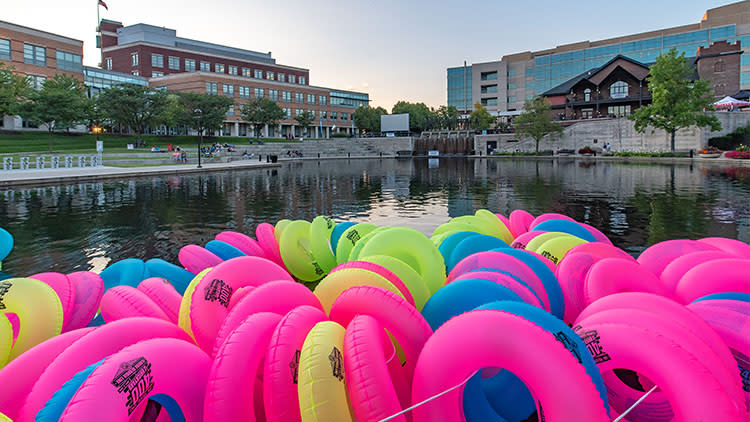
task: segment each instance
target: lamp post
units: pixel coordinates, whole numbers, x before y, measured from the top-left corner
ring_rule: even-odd
[[[92,131],[96,134],[96,140],[97,162],[97,166],[102,165],[102,160],[103,144],[101,140],[100,139],[100,133],[102,133],[103,129],[103,128],[97,125],[92,127]]]
[[[198,163],[197,168],[202,168],[201,163],[201,153],[202,135],[203,127],[202,129],[201,122],[202,110],[198,108],[194,109],[194,113],[198,121],[198,123],[197,127],[199,132],[198,149]]]

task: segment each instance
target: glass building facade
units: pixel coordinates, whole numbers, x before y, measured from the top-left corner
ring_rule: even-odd
[[[133,84],[143,86],[148,86],[148,78],[117,72],[92,67],[84,66],[84,82],[87,94],[89,98],[93,97],[104,89],[125,84]]]
[[[329,93],[330,101],[330,105],[333,106],[350,107],[357,108],[361,106],[367,106],[369,103],[369,94],[352,92],[331,90]]]
[[[459,110],[470,110],[472,107],[472,66],[447,68],[447,106],[454,106]]]

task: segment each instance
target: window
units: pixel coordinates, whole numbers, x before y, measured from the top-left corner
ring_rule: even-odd
[[[223,64],[218,64],[218,63],[214,65],[215,73],[225,73],[225,65]]]
[[[275,80],[275,74],[274,72],[266,71],[266,79],[269,80]]]
[[[282,91],[282,101],[285,102],[291,102],[291,92],[287,91]]]
[[[509,103],[513,103],[517,102],[517,97],[513,96],[509,96],[511,97],[508,97],[507,102]]]
[[[214,82],[206,82],[206,93],[209,94],[218,95],[218,84]]]
[[[296,77],[297,76],[289,74],[288,82],[293,84],[296,83]]]
[[[152,71],[152,76],[150,77],[160,77],[164,76],[164,73],[162,72],[156,71]]]
[[[273,101],[278,101],[279,97],[279,91],[275,89],[269,89],[269,99]]]
[[[237,66],[228,65],[228,74],[231,75],[238,75],[238,70]]]
[[[239,94],[240,98],[249,98],[250,96],[250,88],[246,86],[240,86],[239,89]]]
[[[516,84],[514,83],[508,83],[507,89],[509,90],[514,89],[516,89]]]
[[[509,77],[515,76],[516,74],[516,70],[508,70],[507,75]]]
[[[255,98],[264,98],[264,89],[262,88],[254,88],[254,94]]]
[[[210,62],[206,62],[202,61],[200,63],[200,71],[203,72],[210,72],[211,68],[210,67]]]
[[[498,88],[497,85],[487,85],[485,86],[481,86],[481,92],[482,94],[487,93],[496,93],[498,92]]]
[[[295,112],[295,116],[299,116],[305,111],[302,109],[296,109]]]
[[[295,102],[299,104],[303,104],[304,102],[304,95],[305,94],[297,92],[299,93],[295,93]]]
[[[484,106],[497,106],[498,102],[497,98],[484,98],[482,99],[481,100],[481,104]]]
[[[278,73],[277,76],[277,80],[280,82],[285,82],[286,80],[286,75],[283,73]]]
[[[325,110],[321,110],[320,113],[320,120],[327,120],[328,112]]]
[[[164,67],[164,59],[163,55],[156,54],[152,54],[151,57],[151,66],[154,67]]]
[[[165,86],[157,86],[155,89],[158,91],[163,92],[167,92],[167,87]]]
[[[46,80],[46,77],[42,76],[34,75],[29,75],[30,87],[36,90],[40,90],[42,88],[43,84]]]
[[[10,51],[11,53],[10,46],[10,41],[5,39],[0,39],[0,60],[10,60],[11,56]]]
[[[314,94],[307,94],[307,104],[315,104],[315,99],[316,95]]]
[[[242,68],[242,76],[245,77],[249,78],[252,77],[252,70],[248,68]]]
[[[299,79],[299,84],[304,85],[306,85],[306,78],[304,76],[300,76]]]
[[[610,86],[610,98],[624,98],[628,96],[628,84],[623,81],[617,81]]]
[[[139,76],[139,70],[136,69],[136,70],[131,71],[131,74],[134,76]]]
[[[719,61],[714,64],[714,72],[719,73],[724,72],[726,67],[724,62],[723,61]]]
[[[180,70],[180,57],[170,56],[168,58],[168,68],[172,70]]]
[[[105,58],[105,68],[108,70],[112,70],[112,58],[108,57],[109,58]]]
[[[46,66],[46,48],[29,44],[24,44],[24,63],[29,64],[40,66]]]
[[[341,115],[341,120],[343,121],[347,121],[348,119],[348,113],[344,112],[342,112]]]
[[[335,111],[331,111],[330,114],[330,120],[332,121],[336,121],[338,119],[337,116],[337,112]]]
[[[584,119],[591,119],[593,116],[593,109],[582,109],[581,112],[581,117]]]
[[[482,72],[480,76],[481,76],[480,80],[496,80],[498,75],[496,71],[492,72]]]
[[[228,109],[226,113],[227,116],[234,116],[235,112],[235,104],[231,104]]]
[[[223,95],[226,97],[234,97],[234,85],[228,84],[223,84]]]
[[[133,53],[131,53],[131,66],[138,66],[139,64],[139,56],[137,52]]]
[[[608,114],[612,116],[619,117],[628,116],[631,112],[631,106],[629,105],[620,105],[616,106],[609,106],[608,109]]]
[[[263,71],[261,70],[256,69],[255,71],[254,69],[254,78],[258,79],[262,79]]]
[[[291,119],[291,109],[289,108],[283,108],[283,110],[285,114],[285,118],[289,119],[290,117]]]
[[[588,102],[591,101],[591,92],[592,92],[590,88],[586,88],[584,91],[584,101]]]
[[[320,95],[318,99],[319,103],[319,105],[324,106],[326,105],[327,101],[327,97],[324,95]]]
[[[185,71],[188,72],[195,72],[196,70],[196,64],[195,60],[191,59],[185,59]]]
[[[82,59],[81,55],[57,50],[56,53],[57,69],[70,71],[77,72],[82,72]]]

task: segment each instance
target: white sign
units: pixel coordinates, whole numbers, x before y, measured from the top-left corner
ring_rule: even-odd
[[[385,115],[380,115],[381,121],[381,132],[394,132],[409,131],[409,116],[408,112],[403,114]]]
[[[99,140],[97,140],[96,143],[96,151],[98,152],[102,152],[103,150],[103,141]]]
[[[437,150],[429,150],[428,152],[428,156],[439,156],[439,151]]]

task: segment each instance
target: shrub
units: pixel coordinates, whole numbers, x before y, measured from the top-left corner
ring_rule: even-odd
[[[581,154],[594,154],[595,152],[591,147],[587,146],[584,147],[578,150],[578,153]]]
[[[708,142],[709,146],[715,147],[722,150],[735,150],[740,144],[750,143],[750,126],[744,126],[736,129],[732,132],[726,135],[712,138],[710,138]]]
[[[350,136],[344,133],[333,133],[332,135],[331,133],[331,138],[349,138]]]
[[[737,159],[750,159],[750,150],[744,150],[740,151],[736,150],[734,151],[729,151],[724,155],[728,158]]]

